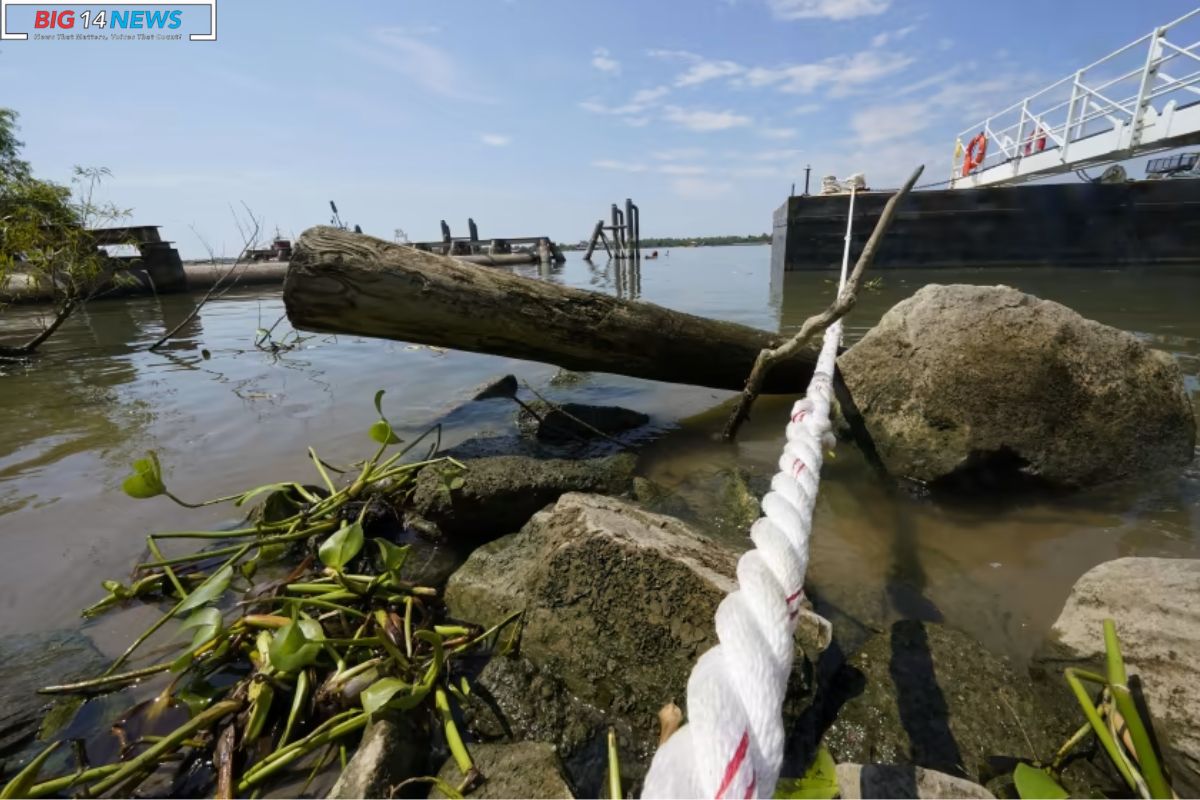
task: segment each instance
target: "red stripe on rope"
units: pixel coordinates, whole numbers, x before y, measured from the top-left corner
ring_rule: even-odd
[[[749,800],[750,798],[754,797],[754,793],[756,786],[756,776],[755,776],[748,787],[746,792],[744,796],[745,800]]]
[[[726,767],[721,784],[715,795],[716,798],[722,798],[732,782],[745,758],[748,748],[749,743],[748,736],[748,731],[744,731],[740,741],[736,750]]]

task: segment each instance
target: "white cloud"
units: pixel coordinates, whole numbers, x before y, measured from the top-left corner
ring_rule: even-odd
[[[891,42],[897,42],[911,34],[917,29],[917,25],[914,24],[890,31],[884,31],[871,38],[871,45],[874,47],[881,47],[886,45]]]
[[[375,42],[347,41],[342,44],[345,49],[370,62],[405,76],[414,84],[429,92],[453,99],[481,102],[495,102],[468,89],[470,81],[465,78],[458,64],[449,53],[418,37],[437,30],[427,27],[416,29],[394,27],[378,29],[370,36]]]
[[[638,117],[627,117],[622,120],[626,125],[637,128],[644,127],[650,123],[650,118],[642,116]]]
[[[936,46],[939,51],[946,51],[950,49],[954,46],[954,40],[948,37],[944,37],[939,39]]]
[[[482,133],[479,137],[480,141],[487,145],[495,147],[501,147],[506,146],[511,143],[511,138],[505,135],[490,133]]]
[[[670,164],[665,164],[658,167],[657,171],[663,174],[674,175],[688,175],[693,176],[707,174],[708,170],[706,167],[695,165]]]
[[[663,118],[670,122],[693,131],[704,132],[716,131],[749,125],[752,121],[750,117],[729,111],[721,111],[717,112],[699,109],[687,109],[676,106],[667,106],[664,111]]]
[[[797,134],[797,130],[793,128],[768,128],[759,129],[757,132],[761,137],[778,140],[784,140],[794,138]]]
[[[702,60],[695,63],[687,70],[676,78],[675,83],[676,87],[682,87],[698,85],[713,80],[741,74],[746,68],[732,61],[722,60],[716,61]]]
[[[804,94],[812,92],[821,87],[828,87],[832,96],[844,95],[861,86],[874,83],[886,76],[902,70],[914,62],[912,57],[898,53],[887,53],[876,51],[861,51],[851,56],[834,56],[815,63],[785,65],[773,68],[757,67],[748,71],[744,78],[745,83],[752,87],[777,86],[783,92]]]
[[[591,164],[593,167],[601,169],[634,173],[646,171],[647,167],[643,164],[609,159],[594,160]]]
[[[652,153],[652,157],[658,160],[670,161],[683,160],[692,160],[700,158],[706,155],[707,151],[703,148],[695,147],[683,147],[659,151]]]
[[[732,184],[726,182],[694,177],[680,177],[671,182],[672,189],[680,196],[689,199],[718,197],[726,193],[732,188]]]
[[[775,177],[780,174],[779,168],[768,166],[752,166],[750,167],[740,167],[729,169],[727,173],[734,177],[745,178],[754,178]]]
[[[803,115],[817,112],[823,107],[818,103],[807,103],[793,108],[789,113],[794,116]]]
[[[633,95],[630,102],[636,105],[649,105],[654,103],[670,92],[670,87],[664,86],[659,86],[654,88],[640,90]]]
[[[891,0],[767,0],[767,4],[775,17],[785,20],[820,18],[835,20],[844,20],[864,16],[872,16],[882,14],[889,6]]]
[[[593,57],[591,61],[592,66],[603,72],[611,74],[619,74],[621,69],[620,62],[612,58],[609,50],[603,47],[596,47],[593,52]]]
[[[850,124],[859,145],[872,145],[905,137],[923,131],[931,124],[930,107],[925,103],[908,103],[874,106],[861,109],[852,116]]]
[[[645,52],[648,56],[664,60],[676,60],[689,61],[693,62],[702,60],[702,57],[694,53],[688,51],[664,49],[650,49]]]

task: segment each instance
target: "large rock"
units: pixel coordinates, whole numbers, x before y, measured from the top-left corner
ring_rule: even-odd
[[[1130,334],[1087,319],[1061,305],[1002,286],[930,285],[893,307],[867,335],[839,359],[839,365],[885,465],[893,474],[921,481],[997,485],[1032,481],[1066,487],[1087,486],[1190,462],[1195,448],[1195,418],[1177,365],[1170,355],[1150,348]]]
[[[908,764],[928,768],[977,782],[987,774],[988,759],[993,756],[1046,759],[1053,754],[1082,721],[1066,706],[1048,705],[1027,676],[1018,675],[1004,659],[990,653],[966,635],[933,623],[902,621],[872,639],[844,667],[825,702],[838,702],[847,697],[823,739],[838,762]]]
[[[715,642],[713,615],[720,600],[735,587],[736,554],[704,538],[676,519],[646,512],[631,504],[608,497],[572,493],[563,495],[553,507],[535,515],[521,531],[477,549],[447,583],[445,601],[451,616],[488,626],[521,609],[525,612],[520,652],[564,681],[571,692],[604,710],[645,715],[647,729],[652,728],[657,710],[668,701],[682,702],[690,669],[700,653]]]
[[[869,798],[976,798],[983,800],[994,798],[993,794],[978,784],[943,773],[909,765],[867,764],[837,764],[836,774],[841,800],[863,800]]]
[[[436,526],[441,533],[452,538],[489,539],[518,530],[536,512],[568,492],[595,492],[607,494],[622,494],[631,489],[635,459],[630,453],[603,458],[580,460],[541,459],[524,456],[500,456],[471,459],[464,462],[468,468],[462,475],[462,486],[451,489],[444,478],[444,468],[439,465],[428,466],[418,474],[411,509],[417,517]]]
[[[562,774],[558,758],[552,746],[537,742],[519,742],[508,744],[479,744],[470,746],[469,750],[476,768],[485,779],[465,796],[469,798],[571,798],[575,797]],[[458,786],[463,776],[454,759],[450,757],[440,770],[438,777],[451,786]],[[430,793],[431,797],[445,797],[436,789]]]
[[[1036,664],[1058,682],[1067,666],[1086,666],[1103,674],[1104,653],[1103,620],[1113,618],[1128,671],[1140,678],[1159,742],[1163,747],[1179,796],[1200,796],[1200,559],[1122,558],[1095,566],[1077,581],[1045,645],[1035,657]]]
[[[421,775],[424,770],[425,757],[428,750],[428,732],[421,727],[414,714],[389,713],[374,720],[364,731],[360,744],[328,796],[332,800],[351,800],[355,798],[382,798],[394,796],[393,788],[406,779]]]

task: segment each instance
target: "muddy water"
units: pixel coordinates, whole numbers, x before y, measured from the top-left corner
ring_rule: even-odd
[[[365,431],[374,418],[371,395],[382,387],[392,425],[414,434],[468,396],[472,386],[509,371],[555,399],[620,404],[647,412],[664,434],[642,457],[641,472],[674,492],[675,507],[716,536],[740,546],[746,540],[727,513],[730,476],[737,471],[757,492],[770,474],[780,445],[785,401],[764,403],[734,448],[714,442],[730,393],[598,374],[568,386],[550,381],[557,369],[540,364],[349,337],[312,336],[285,353],[255,349],[256,328],[271,326],[283,312],[278,291],[230,293],[207,307],[166,351],[148,354],[146,347],[190,310],[189,296],[96,302],[65,325],[34,364],[0,369],[0,634],[77,626],[78,609],[102,596],[101,579],[125,578],[151,530],[202,528],[230,521],[228,510],[183,511],[163,499],[130,501],[118,489],[130,461],[148,448],[158,451],[174,493],[197,500],[280,479],[311,479],[304,449],[311,444],[330,462],[349,462],[371,449]],[[875,482],[852,449],[844,447],[823,481],[810,575],[826,600],[871,628],[901,615],[943,619],[1016,656],[1026,655],[1053,620],[1075,578],[1099,561],[1128,554],[1200,556],[1200,465],[1176,477],[1112,486],[1063,500],[945,506],[889,490]],[[1134,332],[1179,359],[1194,399],[1200,394],[1200,273],[1188,270],[1135,272],[1096,270],[951,271],[884,274],[881,288],[864,296],[847,328],[857,338],[889,307],[928,282],[1005,283],[1069,305],[1087,316]],[[766,247],[675,250],[634,270],[588,265],[572,253],[567,264],[550,270],[522,269],[523,274],[766,328],[791,330],[830,300],[834,288],[823,274],[793,274],[783,288],[770,286]],[[452,415],[444,440],[452,443],[476,432],[511,433],[513,411],[502,402],[489,402]],[[153,610],[135,609],[101,619],[88,630],[100,647],[113,653],[150,619]],[[39,309],[17,308],[0,315],[0,341],[36,327]],[[286,320],[272,334],[292,342]]]

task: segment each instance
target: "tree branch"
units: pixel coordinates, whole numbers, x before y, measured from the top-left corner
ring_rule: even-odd
[[[723,436],[725,441],[732,441],[743,422],[749,418],[750,410],[760,391],[765,377],[776,364],[796,354],[814,337],[821,333],[851,310],[857,302],[857,295],[863,275],[872,262],[879,245],[889,228],[900,200],[910,191],[924,169],[922,165],[916,169],[901,189],[888,200],[867,243],[862,251],[844,288],[830,306],[819,314],[809,317],[795,336],[777,348],[763,350],[757,358],[735,409],[728,420]]]
[[[149,347],[148,350],[152,351],[162,346],[180,330],[194,319],[203,307],[223,284],[243,262],[247,253],[255,244],[262,225],[247,206],[250,222],[244,230],[240,221],[234,214],[235,222],[242,233],[244,244],[238,256],[230,268],[216,281],[212,285],[204,296],[184,319]],[[210,261],[215,267],[216,257],[208,243],[201,237],[201,242],[209,253]],[[228,288],[232,288],[232,282]]]

